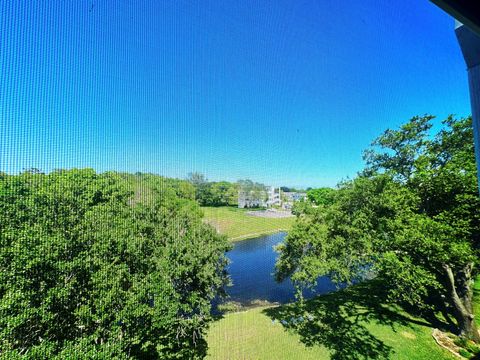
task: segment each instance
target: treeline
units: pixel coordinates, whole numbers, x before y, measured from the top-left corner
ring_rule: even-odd
[[[265,200],[267,196],[266,192],[267,188],[264,184],[258,183],[248,179],[244,180],[239,180],[233,183],[232,182],[222,181],[218,182],[208,181],[204,174],[195,172],[188,174],[187,181],[194,187],[195,198],[201,206],[238,206],[238,202],[239,192],[242,192],[250,197]]]
[[[338,283],[351,283],[373,275],[382,281],[387,299],[432,319],[440,312],[449,321],[456,324],[460,336],[479,342],[480,338],[476,326],[472,302],[473,281],[479,273],[480,207],[471,118],[447,118],[438,132],[432,133],[432,115],[413,118],[398,129],[385,131],[364,154],[367,167],[354,179],[340,183],[337,190],[322,190],[309,192],[309,199],[317,206],[309,206],[307,201],[299,211],[296,223],[280,247],[280,256],[275,268],[278,281],[290,277],[298,287],[311,286],[320,276],[328,275]]]
[[[227,281],[225,252],[229,247],[226,238],[217,234],[215,230],[202,222],[202,213],[195,200],[195,188],[188,182],[148,174],[98,173],[90,169],[56,170],[46,175],[38,171],[27,171],[17,175],[0,174],[0,359],[196,359],[205,356],[207,345],[203,337],[210,320],[211,300],[219,294]]]
[[[224,181],[218,182],[211,182],[201,173],[194,172],[188,175],[187,180],[194,188],[195,194],[195,198],[201,206],[234,206],[238,205],[238,194],[239,186],[238,184]]]

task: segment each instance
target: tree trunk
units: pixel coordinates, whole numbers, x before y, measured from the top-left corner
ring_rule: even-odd
[[[453,308],[453,314],[458,323],[459,335],[467,339],[480,343],[480,336],[474,318],[472,303],[472,284],[471,273],[473,264],[469,264],[456,275],[458,275],[456,280],[451,267],[447,265],[442,266],[445,271],[447,287],[449,297],[449,301]]]

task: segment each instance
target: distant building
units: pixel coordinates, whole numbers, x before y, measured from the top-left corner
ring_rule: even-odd
[[[306,193],[300,192],[282,192],[282,208],[287,209],[291,209],[296,201],[300,201],[305,199],[306,197]]]
[[[280,188],[270,187],[268,190],[268,194],[267,207],[273,207],[277,206],[280,207],[281,205],[281,198],[280,194],[281,192]]]
[[[289,201],[298,201],[302,200],[306,198],[306,193],[296,192],[283,192],[284,197]]]
[[[294,202],[299,201],[306,198],[306,193],[300,192],[283,192],[280,188],[268,187],[266,191],[252,191],[254,190],[248,191],[240,190],[238,194],[238,208],[256,208],[261,207],[274,208],[276,207],[288,210],[293,207]]]

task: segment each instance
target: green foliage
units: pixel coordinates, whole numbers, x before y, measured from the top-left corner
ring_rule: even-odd
[[[468,351],[474,354],[479,354],[480,352],[480,347],[471,341],[467,341],[466,348]]]
[[[473,358],[474,355],[469,352],[468,351],[464,349],[460,349],[459,351],[459,355],[460,355],[465,358],[469,359]]]
[[[234,206],[238,205],[238,191],[239,187],[238,184],[224,181],[218,182],[209,182],[203,174],[197,173],[190,173],[188,177],[188,182],[193,185],[195,192],[195,198],[201,206]]]
[[[432,126],[431,121],[434,117],[430,115],[423,116],[415,116],[408,122],[401,126],[399,130],[394,130],[388,129],[380,136],[372,142],[372,147],[364,152],[364,159],[367,163],[366,174],[372,174],[378,171],[385,171],[389,173],[398,180],[405,181],[409,179],[415,171],[416,161],[426,152],[430,142],[428,138],[428,133]]]
[[[397,130],[388,130],[373,143],[373,147],[365,153],[367,167],[356,179],[339,184],[331,204],[310,210],[300,217],[280,249],[280,256],[277,262],[277,279],[282,280],[289,276],[300,286],[311,286],[319,276],[330,275],[335,281],[350,283],[365,276],[367,269],[382,278],[391,300],[399,301],[424,310],[438,305],[440,299],[445,298],[448,311],[456,318],[462,333],[467,337],[479,337],[472,323],[471,286],[478,269],[478,243],[480,231],[480,215],[471,118],[455,120],[452,116],[443,121],[443,128],[433,137],[430,133],[432,116],[415,117]]]
[[[311,203],[310,202],[305,200],[306,199],[302,199],[294,202],[291,211],[293,215],[300,216],[304,214],[311,214],[315,211]]]
[[[316,205],[320,205],[327,206],[331,205],[334,201],[335,191],[336,190],[331,188],[325,187],[321,188],[311,189],[307,191],[307,197],[309,201]]]
[[[316,211],[315,208],[321,206],[319,207],[324,207],[329,206],[333,204],[335,200],[336,190],[328,187],[322,187],[324,188],[309,189],[306,194],[307,195],[306,199],[302,199],[294,202],[292,209],[292,214],[299,216],[304,214],[307,215],[312,215]]]
[[[231,183],[224,181],[220,182],[214,182],[210,183],[211,200],[209,204],[204,204],[202,205],[221,206],[234,206],[238,205],[238,185],[234,183]]]
[[[249,179],[241,180],[237,181],[239,191],[243,193],[245,197],[251,200],[256,200],[265,201],[268,199],[268,195],[266,191],[267,190],[265,185],[260,183],[255,182]]]
[[[465,351],[472,354],[479,354],[480,352],[480,348],[478,345],[471,341],[461,337],[456,337],[454,341],[454,344],[465,349],[463,350]],[[464,356],[466,355],[461,355]]]
[[[224,253],[229,247],[225,237],[217,235],[213,228],[202,223],[200,208],[193,200],[193,189],[189,183],[148,174],[135,175],[112,173],[97,174],[91,169],[57,170],[49,174],[28,171],[16,176],[6,175],[0,178],[0,358],[57,359],[73,358],[84,359],[121,359],[125,358],[178,359],[204,357],[206,344],[202,337],[210,320],[210,303],[226,282]]]
[[[222,303],[217,306],[218,310],[222,313],[226,313],[237,312],[241,310],[242,309],[242,305],[240,303],[232,301],[227,301],[229,302]]]

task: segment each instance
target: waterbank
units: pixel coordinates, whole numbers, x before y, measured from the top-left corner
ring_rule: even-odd
[[[286,229],[280,228],[273,230],[269,231],[265,231],[254,233],[247,234],[232,238],[228,239],[232,242],[237,242],[245,240],[250,240],[261,237],[275,234],[285,232],[285,233],[290,229]]]

